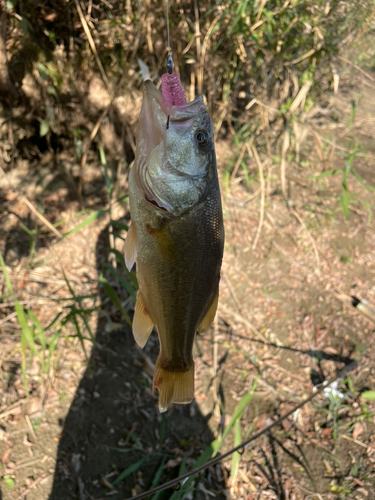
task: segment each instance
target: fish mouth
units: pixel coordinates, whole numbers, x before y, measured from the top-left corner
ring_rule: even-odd
[[[159,209],[165,212],[168,212],[167,208],[164,207],[158,204],[158,202],[156,200],[150,199],[146,196],[145,197],[146,201],[154,206]]]
[[[166,104],[162,94],[151,81],[147,79],[143,87],[143,99],[139,122],[137,148],[137,158],[135,168],[136,180],[145,200],[157,208],[176,215],[193,205],[193,200],[197,201],[198,194],[189,194],[197,188],[201,195],[203,188],[202,179],[206,174],[206,170],[200,167],[201,159],[195,143],[194,134],[198,124],[204,121],[208,115],[202,96],[197,97],[194,101],[177,106]]]
[[[177,106],[169,106],[164,100],[162,92],[158,90],[151,80],[144,81],[143,92],[143,102],[140,120],[140,127],[150,130],[150,126],[155,134],[156,128],[160,128],[160,132],[164,137],[169,124],[173,123],[188,126],[190,121],[198,115],[206,111],[201,95],[191,102]]]

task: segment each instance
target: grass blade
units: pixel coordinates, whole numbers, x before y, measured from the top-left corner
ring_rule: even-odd
[[[235,484],[237,477],[239,466],[240,461],[240,457],[241,457],[239,452],[234,452],[232,457],[231,472],[231,488],[233,488]],[[241,438],[241,430],[240,421],[236,420],[234,427],[234,446],[236,446],[240,445],[242,441]]]
[[[334,169],[333,169],[325,171],[321,174],[316,175],[309,177],[309,180],[315,180],[330,176],[332,176],[340,173],[342,171]]]
[[[240,419],[244,411],[247,406],[252,400],[255,389],[257,384],[258,376],[255,380],[251,389],[248,393],[244,395],[234,412],[229,423],[225,429],[222,436],[220,440],[215,440],[218,442],[214,446],[214,457],[218,453],[226,437],[229,433],[233,427],[236,421]]]
[[[364,180],[352,166],[351,171],[352,174],[365,189],[372,192],[375,191],[375,188],[366,183]]]
[[[116,227],[121,230],[125,230],[127,232],[129,230],[129,226],[122,222],[118,220],[112,220],[111,222],[114,227]]]
[[[13,294],[13,290],[12,288],[11,281],[7,272],[4,260],[3,259],[1,252],[0,253],[0,262],[2,270],[4,275],[7,288],[10,293]]]
[[[15,303],[15,308],[17,315],[18,321],[21,327],[21,349],[22,359],[21,368],[22,372],[23,380],[26,396],[28,397],[29,393],[27,384],[26,371],[26,354],[27,340],[30,335],[29,329],[27,323],[24,313],[24,309],[17,300]]]
[[[88,226],[108,213],[108,210],[99,210],[94,212],[93,212],[74,228],[70,231],[64,235],[62,239],[64,239],[72,235]]]
[[[138,290],[138,283],[135,275],[134,272],[128,271],[127,267],[126,266],[124,257],[122,253],[115,249],[111,249],[111,251],[116,257],[121,264],[128,276],[132,282],[134,287],[134,290]]]
[[[89,360],[84,344],[84,338],[80,329],[79,323],[78,323],[76,315],[73,315],[72,318],[77,332],[77,336],[83,349],[87,366],[89,366]]]
[[[136,294],[135,291],[131,285],[111,266],[109,264],[105,264],[105,268],[109,270],[114,277],[119,280],[119,281],[134,300],[135,302],[136,298]]]
[[[214,449],[213,444],[216,440],[208,446],[203,452],[194,464],[191,470],[193,470],[205,464],[212,456]],[[192,482],[197,480],[197,477],[192,476],[187,479],[183,484],[182,488],[179,490],[174,492],[170,498],[170,500],[177,500],[181,499],[184,494],[188,491]],[[185,459],[181,464],[179,472],[179,476],[185,473]]]
[[[180,500],[182,496],[187,490],[188,488],[186,487],[188,480],[181,489],[178,490],[174,492],[171,496],[169,500]],[[178,473],[178,477],[179,476],[183,475],[186,471],[186,458],[184,458],[180,465]],[[189,486],[191,482],[190,480],[189,484]]]
[[[136,472],[143,464],[146,460],[148,460],[149,456],[148,455],[144,457],[143,457],[136,462],[131,465],[127,468],[121,473],[117,477],[112,483],[113,486],[115,486],[125,479],[128,476],[134,472]]]
[[[33,312],[29,310],[28,315],[31,320],[34,324],[36,328],[37,332],[43,351],[45,351],[47,347],[45,333],[40,322],[36,316]]]
[[[118,309],[130,327],[131,325],[132,327],[132,322],[130,318],[123,308],[119,299],[115,291],[105,278],[102,276],[100,276],[99,281],[102,285],[109,298]]]
[[[163,457],[162,461],[160,465],[157,470],[152,482],[150,489],[151,489],[157,486],[159,483],[163,470],[164,464],[166,460],[166,457]],[[150,499],[153,500],[157,500],[162,492],[158,492]]]

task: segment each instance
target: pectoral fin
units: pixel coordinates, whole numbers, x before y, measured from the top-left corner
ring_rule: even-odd
[[[134,223],[132,223],[129,228],[125,242],[124,248],[125,264],[129,271],[130,271],[134,264],[136,260],[137,256],[137,240],[136,231]]]
[[[154,323],[148,312],[143,299],[141,292],[138,292],[136,301],[135,310],[132,327],[135,340],[142,349],[146,343],[151,332],[154,326]]]
[[[211,305],[208,311],[198,327],[198,333],[203,333],[209,329],[214,319],[216,312],[218,304],[218,300],[219,292],[218,290]]]

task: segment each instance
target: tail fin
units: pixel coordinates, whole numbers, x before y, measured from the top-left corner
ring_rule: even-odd
[[[182,372],[169,371],[163,368],[160,356],[160,354],[155,367],[153,387],[159,389],[159,408],[160,412],[166,412],[170,403],[175,403],[186,404],[192,402],[194,395],[194,361],[188,371]]]

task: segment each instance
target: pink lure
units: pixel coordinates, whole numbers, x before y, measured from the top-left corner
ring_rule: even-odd
[[[186,104],[186,99],[185,94],[180,81],[179,75],[176,73],[166,73],[161,76],[162,83],[161,88],[163,96],[165,103],[169,105],[180,106]]]

